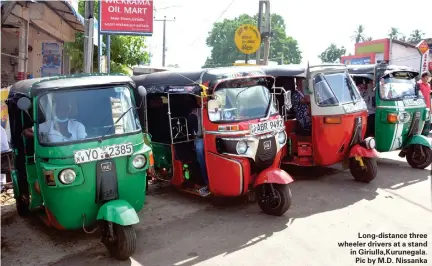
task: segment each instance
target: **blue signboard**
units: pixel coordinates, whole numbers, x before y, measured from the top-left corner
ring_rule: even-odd
[[[371,57],[367,57],[363,58],[356,58],[350,59],[350,64],[355,65],[360,65],[369,64],[371,63],[370,58]]]

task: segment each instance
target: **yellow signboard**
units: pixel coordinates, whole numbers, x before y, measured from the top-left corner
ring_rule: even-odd
[[[261,35],[257,27],[253,25],[249,24],[243,24],[236,30],[234,40],[237,47],[240,51],[241,52],[245,54],[250,54],[254,53],[260,48],[261,40]]]

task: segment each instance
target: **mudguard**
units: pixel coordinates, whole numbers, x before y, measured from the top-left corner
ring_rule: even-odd
[[[407,147],[414,144],[418,144],[431,148],[431,144],[429,142],[428,138],[422,135],[415,135],[409,139],[405,146],[406,147]]]
[[[374,158],[378,156],[378,151],[377,153],[376,149],[368,149],[364,147],[359,144],[355,144],[355,145],[351,147],[349,154],[349,158],[355,157],[357,156],[369,158]]]
[[[103,220],[115,223],[124,226],[131,225],[139,223],[139,218],[135,210],[127,201],[119,199],[120,200],[114,200],[107,202],[101,206],[98,212],[97,216],[97,220]]]
[[[284,184],[288,184],[293,182],[294,181],[292,177],[286,172],[285,171],[278,168],[269,168],[259,173],[258,176],[255,181],[254,186],[255,187],[267,183]]]

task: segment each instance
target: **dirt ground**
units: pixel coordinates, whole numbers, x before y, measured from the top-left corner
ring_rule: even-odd
[[[82,232],[63,232],[51,228],[47,228],[37,217],[31,217],[24,219],[17,215],[13,198],[13,193],[9,191],[8,195],[2,195],[2,198],[8,198],[7,205],[1,205],[1,261],[3,265],[48,265],[65,257],[96,247],[103,247],[100,241],[99,231],[89,235]],[[151,227],[174,221],[203,209],[210,207],[209,202],[196,200],[189,196],[181,195],[170,188],[163,188],[151,193],[147,197],[145,206],[139,214],[141,220],[139,229],[137,235],[139,238],[142,231],[151,230]]]
[[[378,231],[427,233],[432,236],[432,189],[431,168],[423,170],[411,169],[404,160],[397,157],[397,152],[384,154],[378,165],[379,169],[377,178],[369,184],[354,182],[348,171],[343,171],[333,168],[291,168],[286,170],[298,180],[292,184],[293,204],[290,210],[282,217],[273,217],[262,214],[256,204],[243,205],[238,202],[232,202],[226,206],[215,207],[208,201],[174,191],[170,188],[166,188],[150,191],[145,208],[139,213],[141,221],[136,227],[138,245],[134,256],[128,261],[118,262],[109,257],[104,247],[100,242],[98,233],[87,235],[81,232],[62,232],[45,227],[37,218],[23,219],[16,214],[14,205],[2,206],[2,217],[1,260],[4,265],[93,265],[137,265],[154,266],[181,265],[317,265],[339,265],[343,266],[356,265],[348,251],[337,247],[336,241],[355,239],[358,232],[368,233]],[[432,248],[427,251],[432,255]]]

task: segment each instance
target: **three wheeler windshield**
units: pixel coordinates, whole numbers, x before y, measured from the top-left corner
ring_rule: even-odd
[[[424,98],[420,91],[416,96],[415,88],[416,84],[415,79],[409,77],[392,77],[388,75],[380,80],[380,97],[384,100],[401,100],[405,99]]]
[[[40,144],[54,144],[56,145],[71,142],[83,141],[107,136],[120,135],[135,132],[141,129],[139,121],[132,101],[130,89],[125,86],[119,86],[117,87],[112,87],[93,89],[81,89],[65,91],[53,91],[40,96],[38,103],[39,111],[37,119],[38,129],[38,136]]]
[[[349,103],[358,101],[362,99],[360,94],[353,81],[349,74],[342,72],[343,73],[318,74],[314,79],[314,84],[316,97],[318,105],[324,106],[328,105],[332,105]]]
[[[220,104],[221,110],[216,114],[210,115],[210,121],[240,121],[265,117],[268,111],[272,114],[278,113],[270,93],[267,87],[260,85],[255,85],[255,86],[231,88],[221,88],[215,92],[215,98]]]

